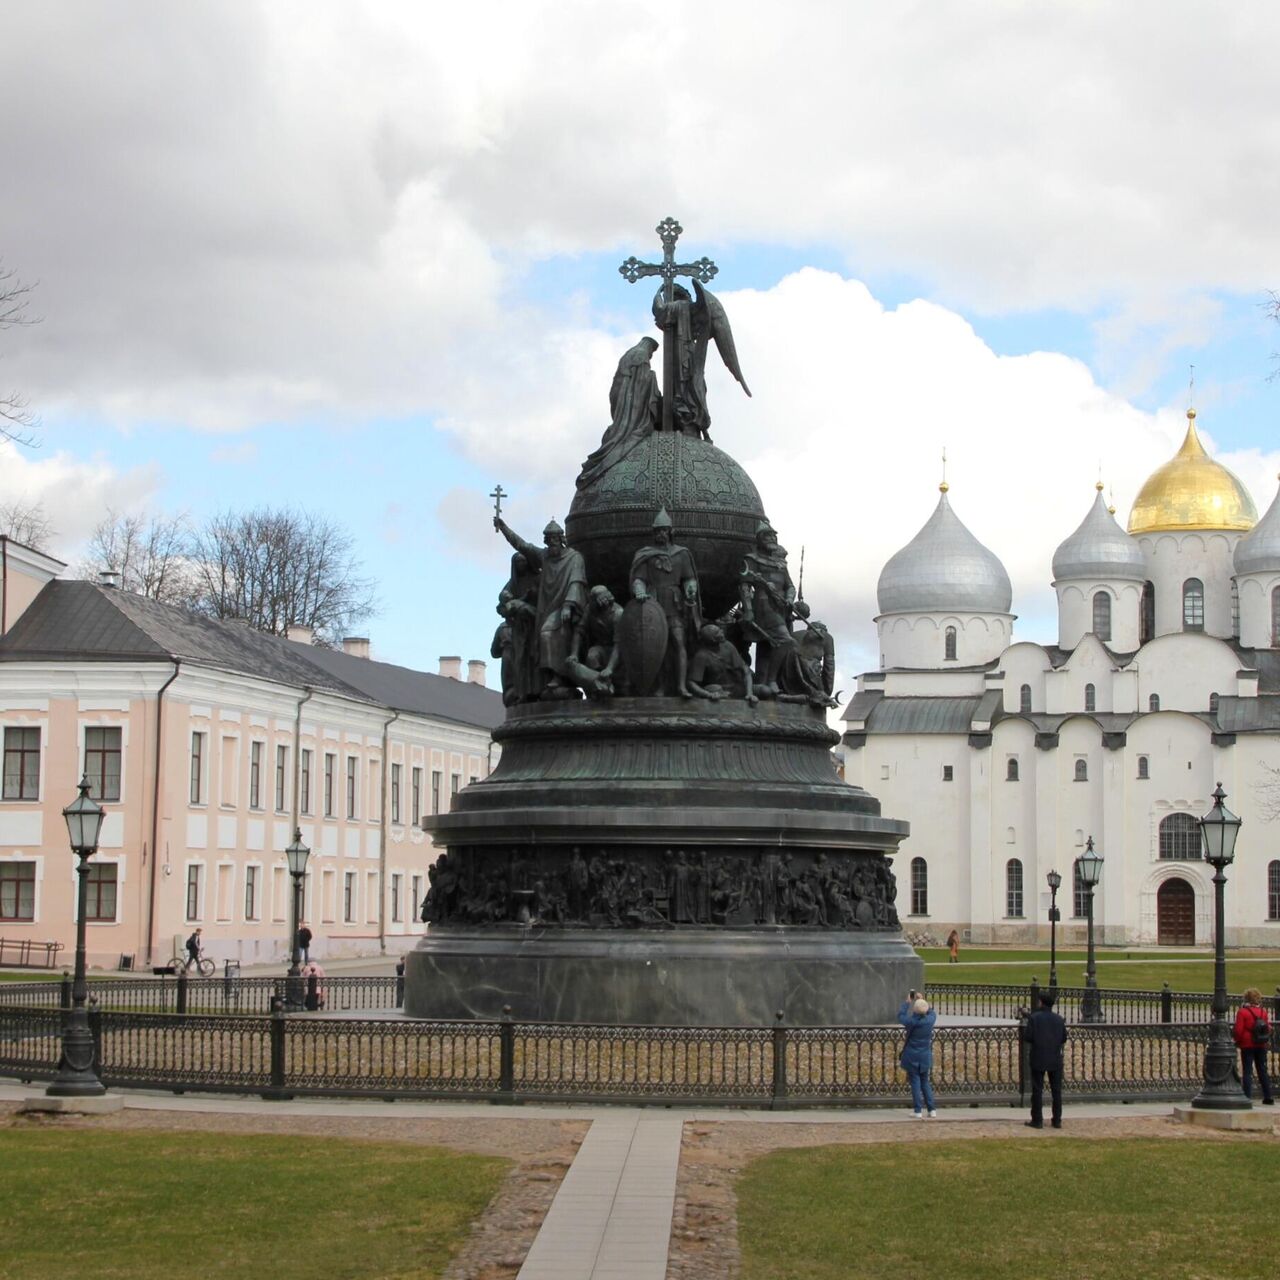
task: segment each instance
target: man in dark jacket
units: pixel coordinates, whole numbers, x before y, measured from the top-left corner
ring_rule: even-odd
[[[306,964],[310,962],[309,951],[313,936],[312,932],[304,922],[298,929],[296,940],[296,949],[301,957],[301,963]]]
[[[1067,1036],[1065,1020],[1053,1010],[1054,994],[1046,991],[1040,994],[1040,1008],[1028,1017],[1022,1037],[1030,1046],[1031,1092],[1031,1119],[1027,1122],[1028,1126],[1038,1129],[1043,1128],[1043,1095],[1044,1075],[1048,1075],[1051,1090],[1052,1124],[1054,1128],[1062,1128],[1062,1095],[1063,1049]]]

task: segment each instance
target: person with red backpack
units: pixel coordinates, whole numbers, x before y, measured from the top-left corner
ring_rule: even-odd
[[[1271,1022],[1262,1004],[1262,996],[1257,988],[1246,989],[1234,1023],[1233,1037],[1241,1056],[1241,1076],[1244,1095],[1250,1099],[1252,1095],[1252,1075],[1255,1068],[1263,1095],[1263,1105],[1274,1105],[1267,1063],[1271,1045],[1272,1031]]]

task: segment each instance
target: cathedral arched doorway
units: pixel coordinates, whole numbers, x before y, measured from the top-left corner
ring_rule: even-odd
[[[1174,946],[1191,946],[1195,944],[1195,898],[1194,889],[1185,879],[1176,877],[1164,880],[1157,892],[1157,941],[1159,945]]]

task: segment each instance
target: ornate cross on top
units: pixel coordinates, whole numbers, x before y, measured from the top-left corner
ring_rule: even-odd
[[[489,496],[495,500],[495,521],[499,520],[501,516],[501,503],[503,498],[509,496],[502,488],[499,482]]]
[[[659,276],[663,279],[664,302],[672,304],[674,283],[678,276],[686,276],[705,284],[717,274],[718,266],[706,256],[689,263],[676,263],[675,258],[676,243],[684,228],[673,217],[666,217],[655,229],[663,244],[663,258],[661,263],[644,263],[633,255],[620,264],[619,272],[631,284],[644,277]],[[663,385],[663,430],[671,431],[675,355],[670,337],[664,334]]]

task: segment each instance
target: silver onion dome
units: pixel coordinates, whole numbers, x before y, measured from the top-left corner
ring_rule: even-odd
[[[1082,523],[1057,549],[1052,559],[1052,570],[1055,581],[1074,579],[1144,581],[1148,575],[1144,554],[1138,541],[1121,528],[1110,511],[1099,485],[1095,500]]]
[[[951,509],[945,483],[936,509],[917,535],[886,562],[879,579],[877,593],[880,613],[907,612],[966,611],[988,613],[1009,613],[1012,596],[1010,579],[1000,560],[977,540]]]
[[[1270,507],[1254,527],[1237,543],[1234,553],[1234,567],[1236,574],[1280,571],[1280,491]]]

